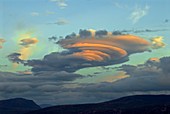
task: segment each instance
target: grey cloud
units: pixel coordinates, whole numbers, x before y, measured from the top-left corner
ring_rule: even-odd
[[[162,69],[163,73],[165,73],[166,76],[167,74],[170,75],[170,63],[169,65],[170,61],[170,57],[164,57],[160,59],[160,68]]]
[[[78,74],[74,74],[65,72],[42,72],[38,74],[34,75],[24,75],[22,76],[15,73],[5,72],[0,72],[0,98],[6,99],[9,98],[22,97],[32,99],[38,102],[39,103],[47,103],[54,102],[52,98],[57,97],[57,94],[63,93],[68,91],[68,89],[63,87],[66,85],[70,85],[70,86],[75,83],[71,82],[79,78],[80,78],[84,77]],[[58,99],[62,98],[62,96],[61,95]]]
[[[71,34],[66,36],[65,39],[77,38],[75,37],[77,37],[75,33],[74,32]]]
[[[0,98],[8,98],[17,96],[20,96],[33,99],[39,103],[66,104],[97,102],[101,102],[128,95],[145,94],[170,94],[170,66],[166,63],[170,61],[170,57],[162,57],[159,62],[158,59],[148,59],[145,63],[134,66],[132,65],[124,65],[118,68],[118,70],[125,71],[130,77],[119,80],[115,82],[88,83],[84,83],[72,82],[76,79],[82,78],[81,76],[70,73],[64,72],[57,73],[53,71],[46,71],[40,72],[34,75],[28,76],[18,76],[14,73],[2,72],[0,74]],[[11,92],[12,90],[12,94],[8,94]],[[25,85],[22,87],[20,86]]]
[[[97,98],[98,100],[107,99],[112,99],[116,97],[124,96],[128,95],[145,94],[170,94],[170,69],[169,71],[170,66],[165,64],[170,61],[170,57],[164,57],[160,59],[160,63],[159,61],[155,61],[155,59],[150,59],[143,64],[135,65],[137,66],[129,65],[125,65],[121,66],[118,70],[125,71],[130,77],[119,80],[115,82],[107,82],[88,84],[83,84],[79,87],[75,90],[81,92],[84,97],[89,97],[89,98],[93,97],[94,99],[93,98],[94,102]]]
[[[69,24],[69,21],[63,18],[61,19],[56,20],[58,21],[46,23],[49,24],[56,24],[60,26],[66,25]]]
[[[12,53],[10,54],[6,57],[10,60],[9,61],[16,63],[19,63],[17,64],[22,63],[25,62],[19,58],[21,55],[20,53]]]
[[[50,54],[45,56],[42,60],[28,60],[26,64],[24,64],[30,66],[34,67],[32,69],[33,72],[50,71],[59,71],[74,72],[82,68],[90,67],[101,66],[109,65],[114,64],[122,63],[129,60],[127,59],[129,58],[125,58],[118,61],[112,61],[112,60],[108,62],[94,62],[85,60],[82,58],[77,57],[73,56],[71,56],[73,50],[68,51],[70,52],[67,51],[59,53],[60,52],[54,52]],[[74,52],[76,51],[75,49]],[[78,49],[77,51],[79,51]]]
[[[124,34],[122,33],[126,31],[121,32],[123,31],[114,31],[113,30],[112,35],[121,35]]]
[[[95,32],[95,36],[98,37],[103,37],[107,35],[108,34],[107,30],[99,30]]]
[[[127,30],[116,30],[111,33],[114,35],[119,35],[133,33],[137,34],[140,33],[149,33],[156,32],[167,31],[170,29],[131,29]]]
[[[84,30],[80,29],[79,32],[80,38],[90,38],[92,35],[90,31],[86,30]]]
[[[57,20],[54,24],[61,25],[65,25],[69,23],[69,21],[65,19],[61,19]]]
[[[134,33],[142,33],[147,32],[145,33],[150,32],[154,32],[167,31],[169,29],[146,29],[142,30],[133,30]]]
[[[48,38],[50,42],[51,41],[53,40],[56,41],[57,39],[57,37],[53,36]]]

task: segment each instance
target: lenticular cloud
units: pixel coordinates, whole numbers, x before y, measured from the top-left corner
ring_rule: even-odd
[[[84,38],[78,37],[82,35],[77,35],[73,37],[66,38],[59,41],[58,44],[65,49],[72,50],[78,50],[80,51],[76,51],[71,55],[74,56],[79,57],[84,59],[88,61],[101,61],[114,60],[118,60],[133,53],[137,53],[141,52],[148,51],[150,46],[151,46],[150,42],[137,36],[131,35],[114,35],[110,34],[106,33],[108,34],[99,37],[98,35],[97,37],[92,35],[89,37],[82,37]]]

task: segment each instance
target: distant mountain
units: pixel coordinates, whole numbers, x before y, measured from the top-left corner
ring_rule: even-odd
[[[0,101],[0,114],[21,114],[31,111],[40,109],[40,105],[39,107],[34,101],[21,98],[13,98],[15,99],[1,100]]]
[[[32,111],[25,114],[170,114],[170,95],[137,95],[133,96],[123,97],[118,99],[100,103],[88,104],[66,105],[56,106],[49,107],[35,111]]]

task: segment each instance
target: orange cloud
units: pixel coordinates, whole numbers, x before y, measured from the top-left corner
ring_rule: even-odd
[[[110,55],[107,54],[99,51],[87,50],[83,50],[85,51],[75,53],[72,55],[77,56],[87,59],[85,60],[94,61],[92,60],[98,61],[102,61],[105,59],[103,58],[110,59],[111,58]]]
[[[102,81],[109,82],[115,82],[122,79],[127,78],[130,76],[126,74],[126,72],[121,71],[117,73],[117,74],[109,76],[104,76],[104,77],[99,79],[99,81],[104,82]]]
[[[19,74],[24,75],[22,74],[27,75],[31,75],[33,73],[29,70],[24,70],[26,71],[18,71]]]
[[[104,36],[106,37],[88,38],[77,38],[79,37],[64,39],[58,42],[63,48],[68,49],[77,49],[81,50],[80,52],[76,52],[72,55],[74,56],[81,57],[87,60],[92,61],[99,61],[114,60],[118,60],[130,54],[135,53],[141,52],[149,50],[149,49],[151,45],[148,41],[137,36],[131,35],[114,35],[108,34]],[[94,30],[93,33],[92,37],[95,37]]]
[[[88,57],[97,58],[93,60],[102,61],[106,59],[104,58],[109,59],[107,58],[112,59],[117,58],[114,56],[112,55],[114,54],[110,55],[105,52],[94,50],[90,49],[92,50],[89,49],[88,48],[88,47],[96,47],[103,48],[103,50],[108,51],[106,50],[110,50],[115,53],[116,53],[116,56],[119,57],[123,57],[127,55],[127,52],[124,50],[120,48],[112,46],[102,44],[88,43],[76,43],[78,44],[74,44],[70,46],[67,47],[70,48],[76,48],[74,47],[82,49],[80,48],[82,47],[87,47],[87,49],[89,50],[84,49],[86,50],[83,50],[85,51],[79,52],[73,55],[77,55],[80,54],[80,56],[85,56],[85,59],[88,55]]]
[[[29,47],[31,45],[38,43],[38,39],[36,38],[28,38],[20,40],[21,43],[19,44],[25,47]]]
[[[160,62],[160,59],[158,58],[151,58],[147,61],[159,62]]]

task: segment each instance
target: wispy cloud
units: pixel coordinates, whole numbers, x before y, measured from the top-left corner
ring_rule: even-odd
[[[31,12],[31,14],[29,15],[33,16],[37,16],[41,15],[37,12]]]
[[[56,13],[52,11],[48,11],[48,10],[44,13],[47,15],[52,15],[56,14]]]
[[[63,9],[68,6],[65,0],[51,0],[49,1],[54,2],[62,9]]]
[[[61,25],[65,25],[69,23],[69,21],[65,19],[59,19],[55,22],[49,23],[47,24],[54,24]]]
[[[128,5],[124,4],[121,4],[117,2],[114,2],[113,5],[114,7],[121,8],[121,9],[124,8],[128,8]]]
[[[150,7],[146,5],[146,6],[142,8],[137,6],[133,12],[131,13],[130,18],[134,24],[138,22],[140,19],[146,15],[147,15],[148,11]]]

